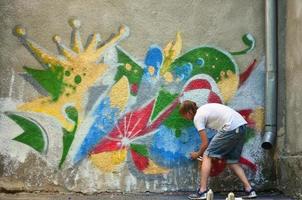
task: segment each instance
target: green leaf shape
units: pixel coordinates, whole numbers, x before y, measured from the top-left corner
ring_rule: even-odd
[[[156,100],[155,106],[152,115],[151,120],[155,119],[161,111],[165,108],[177,98],[178,94],[172,94],[164,90],[161,90]]]
[[[63,130],[63,150],[60,162],[59,164],[59,168],[61,168],[67,156],[69,151],[75,135],[74,132],[71,132],[67,131],[64,127]]]
[[[177,58],[171,65],[172,72],[175,67],[180,67],[188,63],[192,64],[193,69],[191,75],[191,77],[197,74],[206,74],[210,76],[218,83],[221,79],[221,73],[222,71],[226,72],[230,70],[231,71],[236,74],[238,74],[238,67],[237,65],[229,53],[224,51],[217,48],[205,46],[206,47],[200,47],[192,50]],[[204,63],[202,66],[198,63],[198,59],[203,59]]]
[[[138,144],[130,144],[130,148],[134,151],[143,156],[148,157],[149,153],[148,152],[147,146],[146,145]]]
[[[125,76],[127,77],[130,84],[135,84],[138,86],[139,86],[143,75],[143,71],[142,67],[129,57],[122,49],[118,48],[117,47],[118,59],[118,63],[122,64],[118,67],[118,70],[116,74],[115,79],[116,82],[120,80],[123,76]],[[131,65],[131,69],[129,70],[126,69],[126,64],[127,64]]]
[[[34,122],[33,121],[21,116],[13,114],[7,114],[7,116],[20,126],[24,131],[22,134],[14,138],[13,140],[20,142],[27,145],[31,147],[40,153],[43,153],[45,146],[46,141],[44,141],[43,134],[43,132],[39,126]]]
[[[255,137],[255,130],[251,128],[247,127],[246,133],[244,137],[244,143],[246,143],[251,139]]]
[[[62,93],[64,88],[63,79],[64,73],[64,69],[61,65],[56,65],[54,66],[44,70],[37,69],[31,68],[25,66],[24,68],[27,73],[31,75],[31,77],[37,81],[49,94],[52,98],[52,101],[57,101]]]
[[[78,112],[75,107],[71,106],[67,106],[69,107],[66,107],[65,112],[66,113],[68,118],[72,120],[72,121],[76,123],[78,120]]]
[[[177,108],[173,110],[173,111],[169,116],[164,122],[163,124],[168,127],[174,129],[176,129],[175,134],[176,137],[180,137],[181,133],[181,129],[193,126],[193,125],[192,121],[187,120],[182,117],[179,113],[179,105]]]
[[[71,146],[74,139],[78,124],[78,112],[75,107],[71,106],[69,106],[65,108],[65,112],[68,118],[74,122],[75,124],[75,125],[72,131],[69,131],[64,128],[62,128],[63,132],[63,150],[61,158],[59,165],[59,168],[61,168],[63,163],[65,161]]]
[[[243,50],[236,52],[229,52],[233,55],[242,55],[247,53],[255,48],[255,43],[256,43],[255,39],[252,34],[248,33],[244,35],[243,34],[242,39],[243,43],[247,46],[247,48]]]

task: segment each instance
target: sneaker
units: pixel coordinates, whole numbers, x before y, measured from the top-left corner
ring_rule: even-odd
[[[199,188],[198,191],[195,193],[189,195],[188,198],[192,200],[205,200],[207,195],[208,190],[204,191],[205,192],[200,192]]]
[[[257,196],[257,195],[254,189],[253,188],[248,191],[245,191],[246,195],[245,198],[256,198]]]

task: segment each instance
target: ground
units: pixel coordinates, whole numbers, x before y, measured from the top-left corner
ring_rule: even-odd
[[[132,194],[110,193],[104,193],[92,195],[75,194],[75,193],[68,194],[64,194],[54,193],[56,194],[44,193],[0,193],[0,200],[101,200],[139,200],[143,199],[144,200],[183,200],[187,199],[188,193],[172,193],[160,194],[148,193]],[[257,199],[258,200],[293,200],[293,199],[276,192],[271,192],[269,193],[261,193]],[[222,193],[218,194],[214,194],[214,199],[225,199],[227,195],[226,193]]]

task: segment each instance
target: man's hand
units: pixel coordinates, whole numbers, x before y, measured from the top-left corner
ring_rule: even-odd
[[[190,153],[190,155],[191,159],[195,160],[196,159],[200,156],[198,152],[194,152]]]

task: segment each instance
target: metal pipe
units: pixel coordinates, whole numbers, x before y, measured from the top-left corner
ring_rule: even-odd
[[[265,38],[266,66],[265,94],[265,131],[262,142],[262,148],[266,149],[270,149],[274,146],[276,139],[276,79],[277,57],[277,14],[276,16],[277,10],[277,0],[265,0]]]

